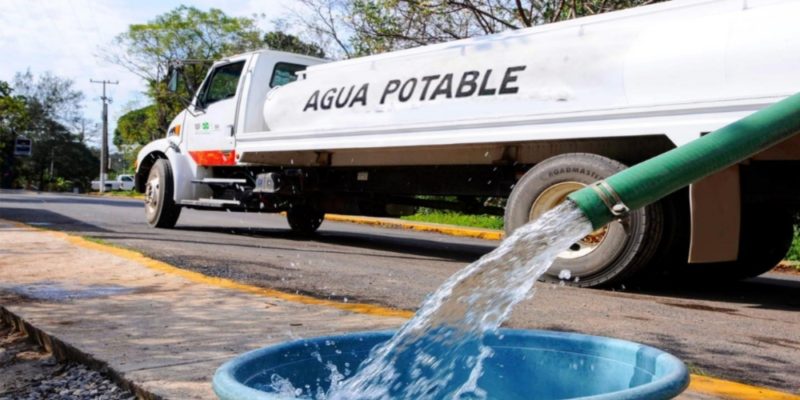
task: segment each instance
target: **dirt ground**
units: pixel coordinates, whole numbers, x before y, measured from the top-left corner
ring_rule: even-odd
[[[773,270],[773,272],[777,272],[782,273],[794,275],[800,275],[800,269],[798,269],[798,265],[800,265],[798,262],[793,262],[785,261],[777,265]]]
[[[49,352],[29,341],[26,335],[15,330],[9,325],[0,322],[0,400],[71,399],[114,400],[135,398],[132,394],[119,388],[105,376],[80,364],[72,363],[59,363]]]

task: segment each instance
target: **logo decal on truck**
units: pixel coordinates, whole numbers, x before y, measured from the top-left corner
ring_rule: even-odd
[[[196,133],[208,133],[215,132],[219,131],[219,124],[212,124],[208,122],[203,122],[201,123],[195,123],[195,125],[194,125]]]
[[[472,70],[466,71],[459,75],[453,73],[439,74],[408,78],[404,81],[400,79],[392,79],[387,82],[380,97],[379,104],[384,104],[388,101],[406,102],[410,100],[425,101],[432,101],[438,98],[461,98],[475,96],[494,96],[518,93],[519,87],[514,85],[518,79],[517,73],[525,71],[526,65],[507,67],[498,85],[491,85],[493,70],[489,69],[482,71]],[[369,84],[365,83],[356,89],[357,85],[314,91],[307,101],[303,111],[311,110],[315,111],[336,108],[351,108],[355,105],[367,106],[367,99]]]

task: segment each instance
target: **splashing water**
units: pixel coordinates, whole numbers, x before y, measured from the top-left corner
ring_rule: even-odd
[[[558,254],[592,231],[591,225],[580,210],[568,201],[543,215],[538,219],[518,229],[497,248],[452,276],[434,293],[427,298],[413,318],[409,321],[388,341],[374,348],[353,377],[343,380],[338,376],[326,393],[317,392],[314,398],[322,400],[464,399],[486,399],[488,394],[478,385],[485,359],[492,356],[492,350],[482,342],[485,334],[494,333],[509,316],[513,307],[528,296],[535,281],[546,272]],[[292,392],[284,387],[284,394]],[[414,382],[410,384],[401,384],[397,382]]]

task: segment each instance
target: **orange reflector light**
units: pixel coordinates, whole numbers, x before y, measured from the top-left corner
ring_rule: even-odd
[[[168,134],[171,135],[179,136],[181,131],[181,126],[180,124],[176,124],[176,125],[169,129]]]
[[[196,163],[201,166],[229,166],[236,165],[235,150],[224,151],[214,150],[209,151],[190,151],[189,154]]]

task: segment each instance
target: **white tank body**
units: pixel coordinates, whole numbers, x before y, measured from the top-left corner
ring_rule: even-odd
[[[749,113],[800,90],[800,0],[690,0],[669,2],[516,31],[309,67],[305,78],[268,93],[263,112],[268,131],[239,139],[243,152],[430,145],[622,135],[632,132],[627,124],[639,124],[638,131],[671,134],[655,128],[659,122],[707,111],[710,129],[725,123],[724,113]],[[596,119],[605,120],[594,129],[576,127]]]

